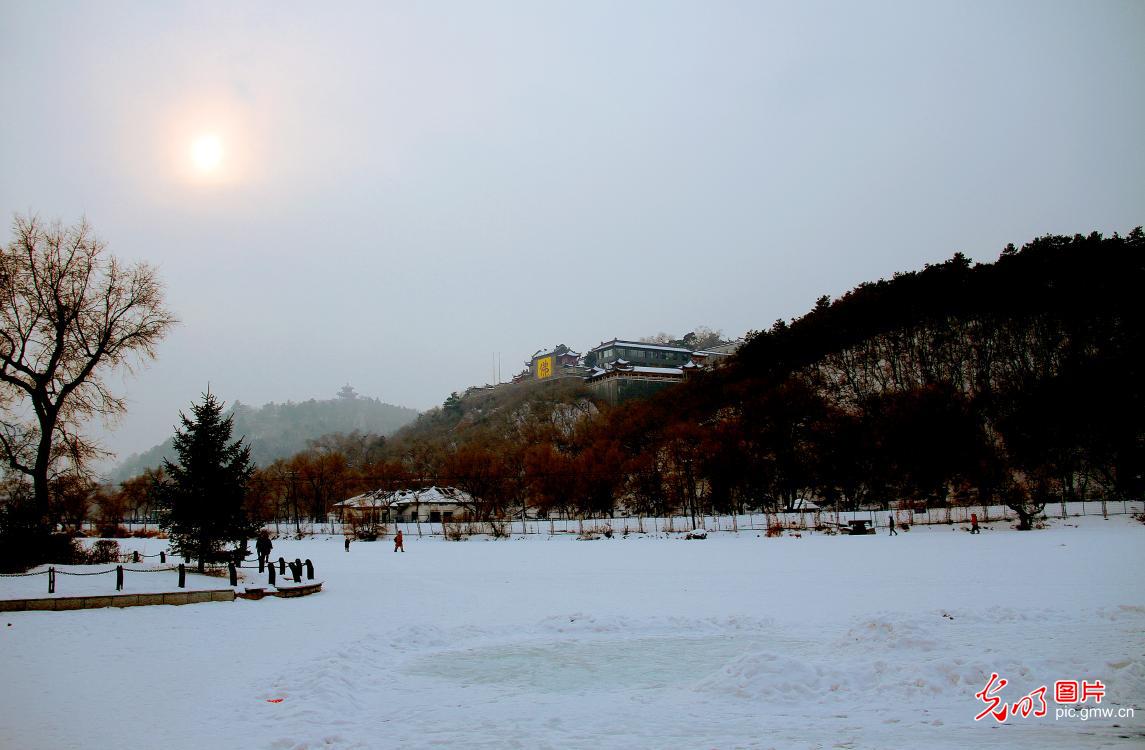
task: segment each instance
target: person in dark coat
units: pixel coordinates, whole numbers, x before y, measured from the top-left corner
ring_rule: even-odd
[[[256,551],[258,556],[260,568],[269,561],[269,556],[273,547],[272,543],[266,530],[261,530],[256,542]]]
[[[896,526],[893,514],[888,514],[888,523],[889,535],[897,535]]]

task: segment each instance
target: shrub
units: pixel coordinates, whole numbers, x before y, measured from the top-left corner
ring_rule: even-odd
[[[0,535],[0,571],[9,572],[22,572],[43,563],[60,564],[81,564],[87,561],[86,552],[75,538],[66,534],[53,534],[30,532],[19,533],[12,529]]]
[[[101,524],[97,526],[97,532],[100,538],[126,538],[130,536],[128,531],[124,526],[113,524]]]
[[[115,563],[119,561],[120,553],[120,548],[117,541],[110,539],[99,539],[92,546],[86,555],[87,561],[94,564]]]

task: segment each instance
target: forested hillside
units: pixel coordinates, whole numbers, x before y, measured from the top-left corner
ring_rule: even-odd
[[[309,442],[326,436],[356,433],[365,436],[388,436],[418,417],[416,410],[384,403],[377,399],[358,396],[353,390],[344,388],[337,398],[325,400],[311,400],[303,402],[270,403],[257,408],[236,401],[230,411],[234,418],[234,435],[246,437],[252,448],[252,458],[257,465],[265,466],[280,458],[287,458],[307,448]],[[163,459],[172,457],[172,440],[168,440],[144,452],[129,457],[115,470],[113,479],[117,481],[134,476],[147,469],[159,467]],[[176,422],[176,415],[172,415],[172,424]]]
[[[959,253],[945,263],[859,287],[838,300],[820,299],[813,311],[790,324],[779,322],[745,346],[731,369],[690,389],[688,404],[730,434],[731,443],[719,453],[734,456],[726,496],[763,495],[782,505],[803,494],[848,504],[899,497],[921,502],[1002,500],[1026,509],[1087,492],[1115,497],[1142,492],[1144,412],[1140,360],[1143,314],[1136,300],[1145,277],[1145,238],[1138,228],[1127,237],[1042,237],[1021,248],[1007,247],[996,262],[975,265]]]
[[[1136,300],[1145,279],[1145,237],[1139,228],[1126,236],[1046,236],[1017,249],[1009,245],[995,262],[975,264],[964,255],[886,280],[863,284],[836,301],[822,297],[807,315],[754,334],[728,366],[696,377],[649,400],[584,411],[576,422],[555,424],[542,410],[480,429],[464,429],[465,403],[453,403],[388,444],[386,454],[412,474],[465,487],[495,512],[528,503],[543,512],[610,513],[619,506],[650,513],[791,508],[802,498],[833,506],[1006,502],[1028,518],[1046,503],[1082,496],[1121,497],[1141,493],[1145,460],[1145,405],[1142,400],[1142,311]]]

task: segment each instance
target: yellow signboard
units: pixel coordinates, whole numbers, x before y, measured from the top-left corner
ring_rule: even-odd
[[[540,379],[550,378],[553,374],[553,359],[551,355],[537,360],[536,365],[536,377]]]

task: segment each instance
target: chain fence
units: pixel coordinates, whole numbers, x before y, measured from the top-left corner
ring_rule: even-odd
[[[313,581],[315,577],[313,562],[309,559],[288,561],[281,557],[276,561],[265,560],[256,565],[244,565],[240,563],[212,563],[202,566],[208,574],[226,571],[230,586],[238,586],[238,570],[249,570],[267,574],[267,586],[277,586],[279,582],[301,584],[305,580]],[[86,571],[66,570],[51,566],[44,570],[21,573],[0,573],[1,578],[29,578],[39,576],[48,576],[48,594],[56,594],[56,576],[66,576],[82,578],[115,574],[116,579],[115,588],[117,592],[123,590],[125,574],[148,574],[178,572],[177,588],[186,589],[187,562],[155,568],[130,568],[121,564],[104,570]]]

